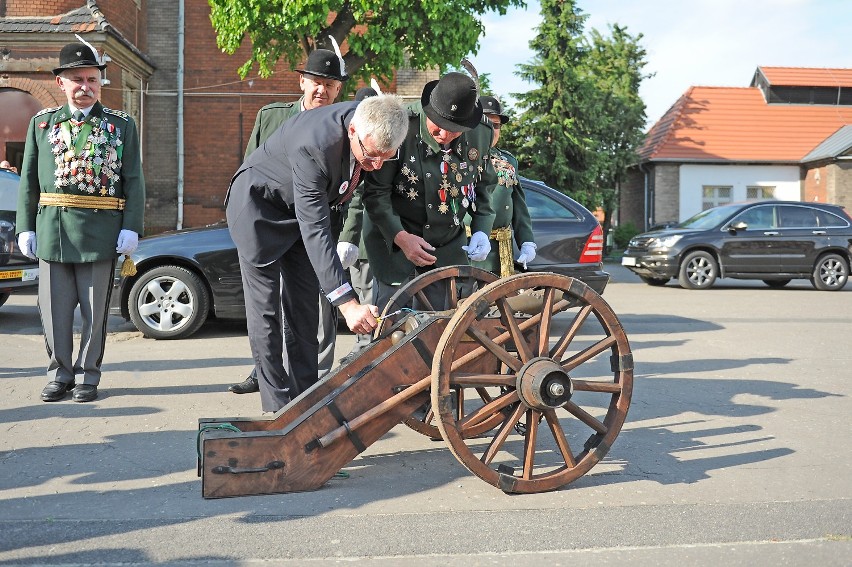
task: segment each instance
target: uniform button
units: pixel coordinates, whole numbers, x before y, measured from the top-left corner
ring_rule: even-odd
[[[507,206],[506,204],[505,209],[507,209],[508,211],[509,207],[508,204]]]
[[[430,203],[431,204],[427,204],[427,208],[431,209],[432,208],[432,204]]]
[[[424,227],[425,229],[429,229],[430,227],[429,223],[428,225],[427,223]]]

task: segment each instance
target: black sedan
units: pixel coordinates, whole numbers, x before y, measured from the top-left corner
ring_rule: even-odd
[[[226,225],[221,223],[198,229],[189,229],[143,238],[132,257],[138,269],[134,277],[121,277],[117,269],[112,297],[111,312],[130,320],[146,336],[159,339],[177,339],[191,336],[211,316],[221,319],[245,319],[243,288],[236,250]],[[603,292],[609,277],[602,269],[603,234],[599,223],[587,209],[569,197],[537,181],[522,179],[531,216],[537,247],[537,258],[527,266],[528,271],[550,271],[581,279],[599,293]]]
[[[20,181],[19,175],[11,171],[5,170],[0,170],[0,307],[6,302],[12,293],[17,293],[31,290],[37,286],[39,272],[38,261],[27,258],[17,250],[15,222],[18,190]]]
[[[783,287],[793,279],[809,279],[817,290],[838,291],[846,285],[852,260],[852,218],[842,207],[827,204],[780,201],[764,201],[724,205],[708,209],[673,227],[641,234],[631,239],[621,263],[650,285],[664,285],[672,278],[677,278],[681,287],[688,289],[703,289],[711,287],[717,278],[759,279],[774,288]]]

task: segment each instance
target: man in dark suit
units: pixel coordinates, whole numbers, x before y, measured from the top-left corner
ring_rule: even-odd
[[[394,158],[407,130],[408,119],[399,97],[378,95],[359,103],[342,103],[299,114],[283,124],[261,147],[250,155],[232,179],[226,199],[226,213],[230,231],[237,248],[244,285],[249,340],[258,375],[263,411],[276,412],[317,381],[317,295],[321,289],[331,304],[339,309],[353,333],[368,333],[377,326],[375,305],[360,305],[339,261],[330,223],[331,208],[344,205],[357,185],[361,172],[380,169],[385,160]],[[290,333],[286,345],[282,345],[282,313]]]

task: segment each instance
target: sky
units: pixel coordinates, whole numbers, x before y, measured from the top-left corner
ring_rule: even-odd
[[[647,52],[645,72],[654,76],[643,81],[639,94],[645,103],[649,126],[658,120],[690,86],[748,87],[758,66],[821,67],[852,68],[852,8],[847,0],[579,0],[576,5],[588,16],[585,29],[596,29],[608,38],[610,24],[623,25],[632,36],[642,34],[641,44]],[[484,18],[485,34],[480,40],[480,52],[470,57],[480,73],[488,73],[493,91],[505,102],[513,103],[510,93],[526,91],[533,87],[515,75],[518,64],[531,62],[534,56],[528,45],[541,21],[538,0],[528,0],[526,10],[512,9],[504,16],[489,14]]]

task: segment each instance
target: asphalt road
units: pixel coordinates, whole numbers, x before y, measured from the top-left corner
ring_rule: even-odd
[[[775,291],[760,283],[723,280],[707,291],[649,287],[619,266],[608,266],[614,277],[604,295],[626,328],[636,362],[634,393],[627,422],[605,460],[580,479],[557,492],[508,496],[470,474],[444,446],[399,425],[348,465],[349,479],[334,479],[316,492],[203,500],[196,472],[195,434],[198,417],[260,415],[257,395],[236,396],[225,389],[251,370],[244,324],[215,322],[183,341],[148,341],[121,319],[112,319],[99,400],[89,404],[40,402],[46,360],[34,295],[14,296],[0,310],[0,472],[0,564],[40,565],[250,565],[254,564],[495,565],[511,561],[537,565],[718,565],[849,565],[852,560],[852,460],[849,450],[852,383],[852,284],[839,292],[817,292],[804,280]],[[347,353],[353,337],[342,335],[338,354]]]

